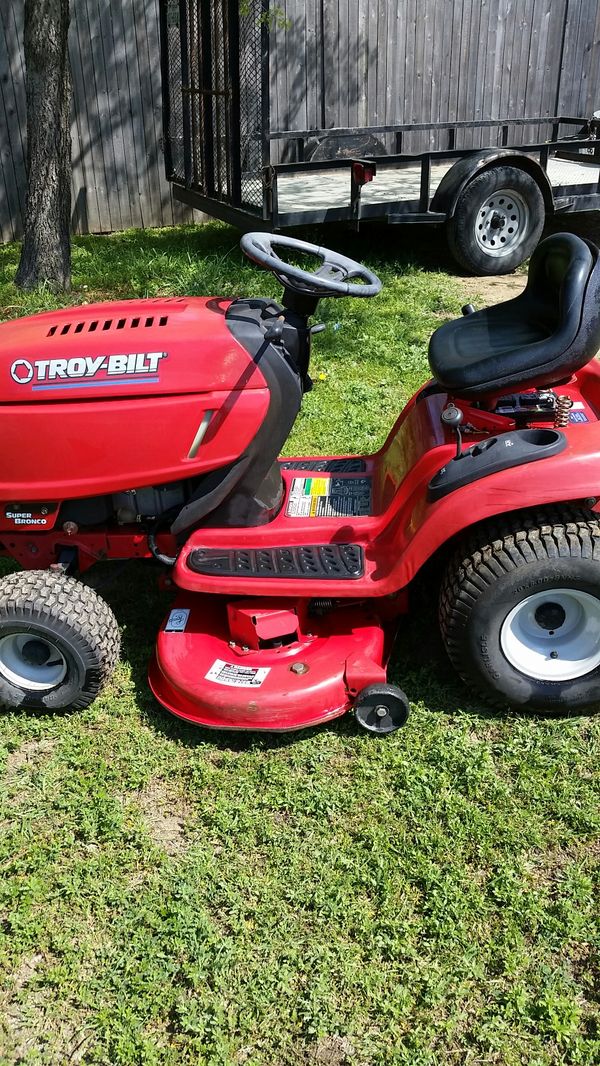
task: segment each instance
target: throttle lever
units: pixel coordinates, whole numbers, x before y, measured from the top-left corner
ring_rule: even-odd
[[[278,316],[278,317],[270,321],[266,327],[264,333],[265,339],[272,342],[280,340],[282,338],[284,329],[285,322],[283,314]]]
[[[449,403],[441,413],[441,421],[456,434],[457,444],[457,451],[453,461],[461,460],[462,456],[462,437],[460,428],[464,419],[463,412],[457,407],[453,403]]]

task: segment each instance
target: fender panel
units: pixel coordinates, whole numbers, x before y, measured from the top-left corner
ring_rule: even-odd
[[[403,551],[398,554],[393,574],[389,575],[393,586],[400,588],[408,584],[424,564],[441,548],[453,538],[486,520],[515,511],[558,504],[583,505],[586,500],[597,499],[600,495],[600,422],[591,426],[575,426],[570,429],[567,448],[559,455],[515,468],[508,469],[456,490],[435,503],[428,503],[424,483],[408,523],[404,524]],[[587,504],[591,509],[596,504]]]
[[[551,185],[545,172],[537,161],[528,156],[510,149],[487,149],[464,157],[454,164],[443,178],[434,195],[430,207],[431,212],[444,212],[448,218],[453,217],[458,199],[470,181],[477,175],[498,165],[510,165],[529,173],[538,184],[543,195],[547,212],[554,212],[554,199]]]
[[[323,582],[318,576],[312,581],[286,576],[195,574],[186,562],[194,548],[251,549],[314,545],[317,532],[320,544],[359,544],[364,550],[364,573],[351,582],[333,578],[327,581],[327,597],[365,599],[393,596],[407,587],[423,565],[453,538],[485,520],[509,512],[564,503],[584,503],[589,497],[600,498],[600,424],[596,413],[600,396],[600,363],[592,361],[563,389],[578,401],[589,422],[564,428],[567,444],[563,452],[531,463],[502,470],[459,488],[438,500],[429,500],[427,490],[431,478],[454,457],[456,446],[449,432],[439,418],[448,396],[426,385],[404,408],[381,451],[365,458],[367,476],[372,478],[371,514],[359,516],[332,514],[316,516],[288,514],[286,506],[258,532],[255,528],[201,528],[193,532],[180,553],[174,573],[175,583],[183,589],[229,595],[323,596]],[[288,495],[297,472],[283,470]],[[465,420],[485,415],[488,420],[494,416],[472,409],[467,411]]]
[[[375,460],[374,493],[382,523],[374,538],[378,565],[373,576],[380,594],[386,595],[406,587],[425,563],[452,539],[484,521],[500,515],[531,508],[563,504],[596,506],[584,501],[600,498],[600,423],[597,414],[600,397],[600,360],[595,359],[579,370],[563,391],[575,401],[587,421],[571,424],[563,430],[568,443],[560,453],[532,462],[498,471],[461,487],[436,500],[428,499],[428,482],[437,471],[453,459],[456,448],[452,435],[441,425],[440,412],[451,397],[426,385],[407,405]],[[469,421],[476,412],[466,409],[465,422]],[[510,421],[506,429],[515,428]]]

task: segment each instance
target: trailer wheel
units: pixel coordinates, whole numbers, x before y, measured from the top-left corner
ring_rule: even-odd
[[[600,523],[583,512],[564,509],[544,517],[537,515],[503,520],[467,540],[457,552],[446,573],[440,596],[440,629],[450,660],[464,681],[497,707],[515,706],[525,710],[561,711],[581,709],[600,700]]]
[[[477,275],[497,275],[511,272],[531,255],[542,234],[545,218],[545,205],[543,195],[535,179],[523,170],[508,166],[497,166],[485,171],[470,181],[458,198],[453,215],[447,223],[448,243],[453,256],[462,267]]]
[[[5,709],[34,708],[50,710],[83,709],[95,699],[113,670],[119,655],[119,629],[113,612],[95,591],[72,578],[47,571],[26,571],[10,575],[0,582],[0,707]]]

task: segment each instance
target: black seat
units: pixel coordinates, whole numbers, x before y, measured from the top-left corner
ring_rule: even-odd
[[[600,347],[600,253],[595,246],[570,233],[560,233],[549,237],[540,243],[530,261],[527,285],[523,293],[511,300],[473,313],[442,326],[431,337],[429,348],[429,363],[435,379],[449,392],[458,396],[479,396],[522,385],[526,387],[547,387],[569,378],[574,372],[592,359]]]

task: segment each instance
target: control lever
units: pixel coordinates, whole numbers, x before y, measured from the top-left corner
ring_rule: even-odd
[[[276,318],[271,320],[265,329],[264,336],[265,334],[265,339],[271,342],[276,342],[282,338],[285,322],[283,315],[280,315]]]
[[[457,450],[453,460],[456,461],[462,459],[462,437],[460,427],[464,419],[463,412],[452,403],[449,403],[443,410],[440,417],[443,424],[449,428],[456,434],[457,444]]]

